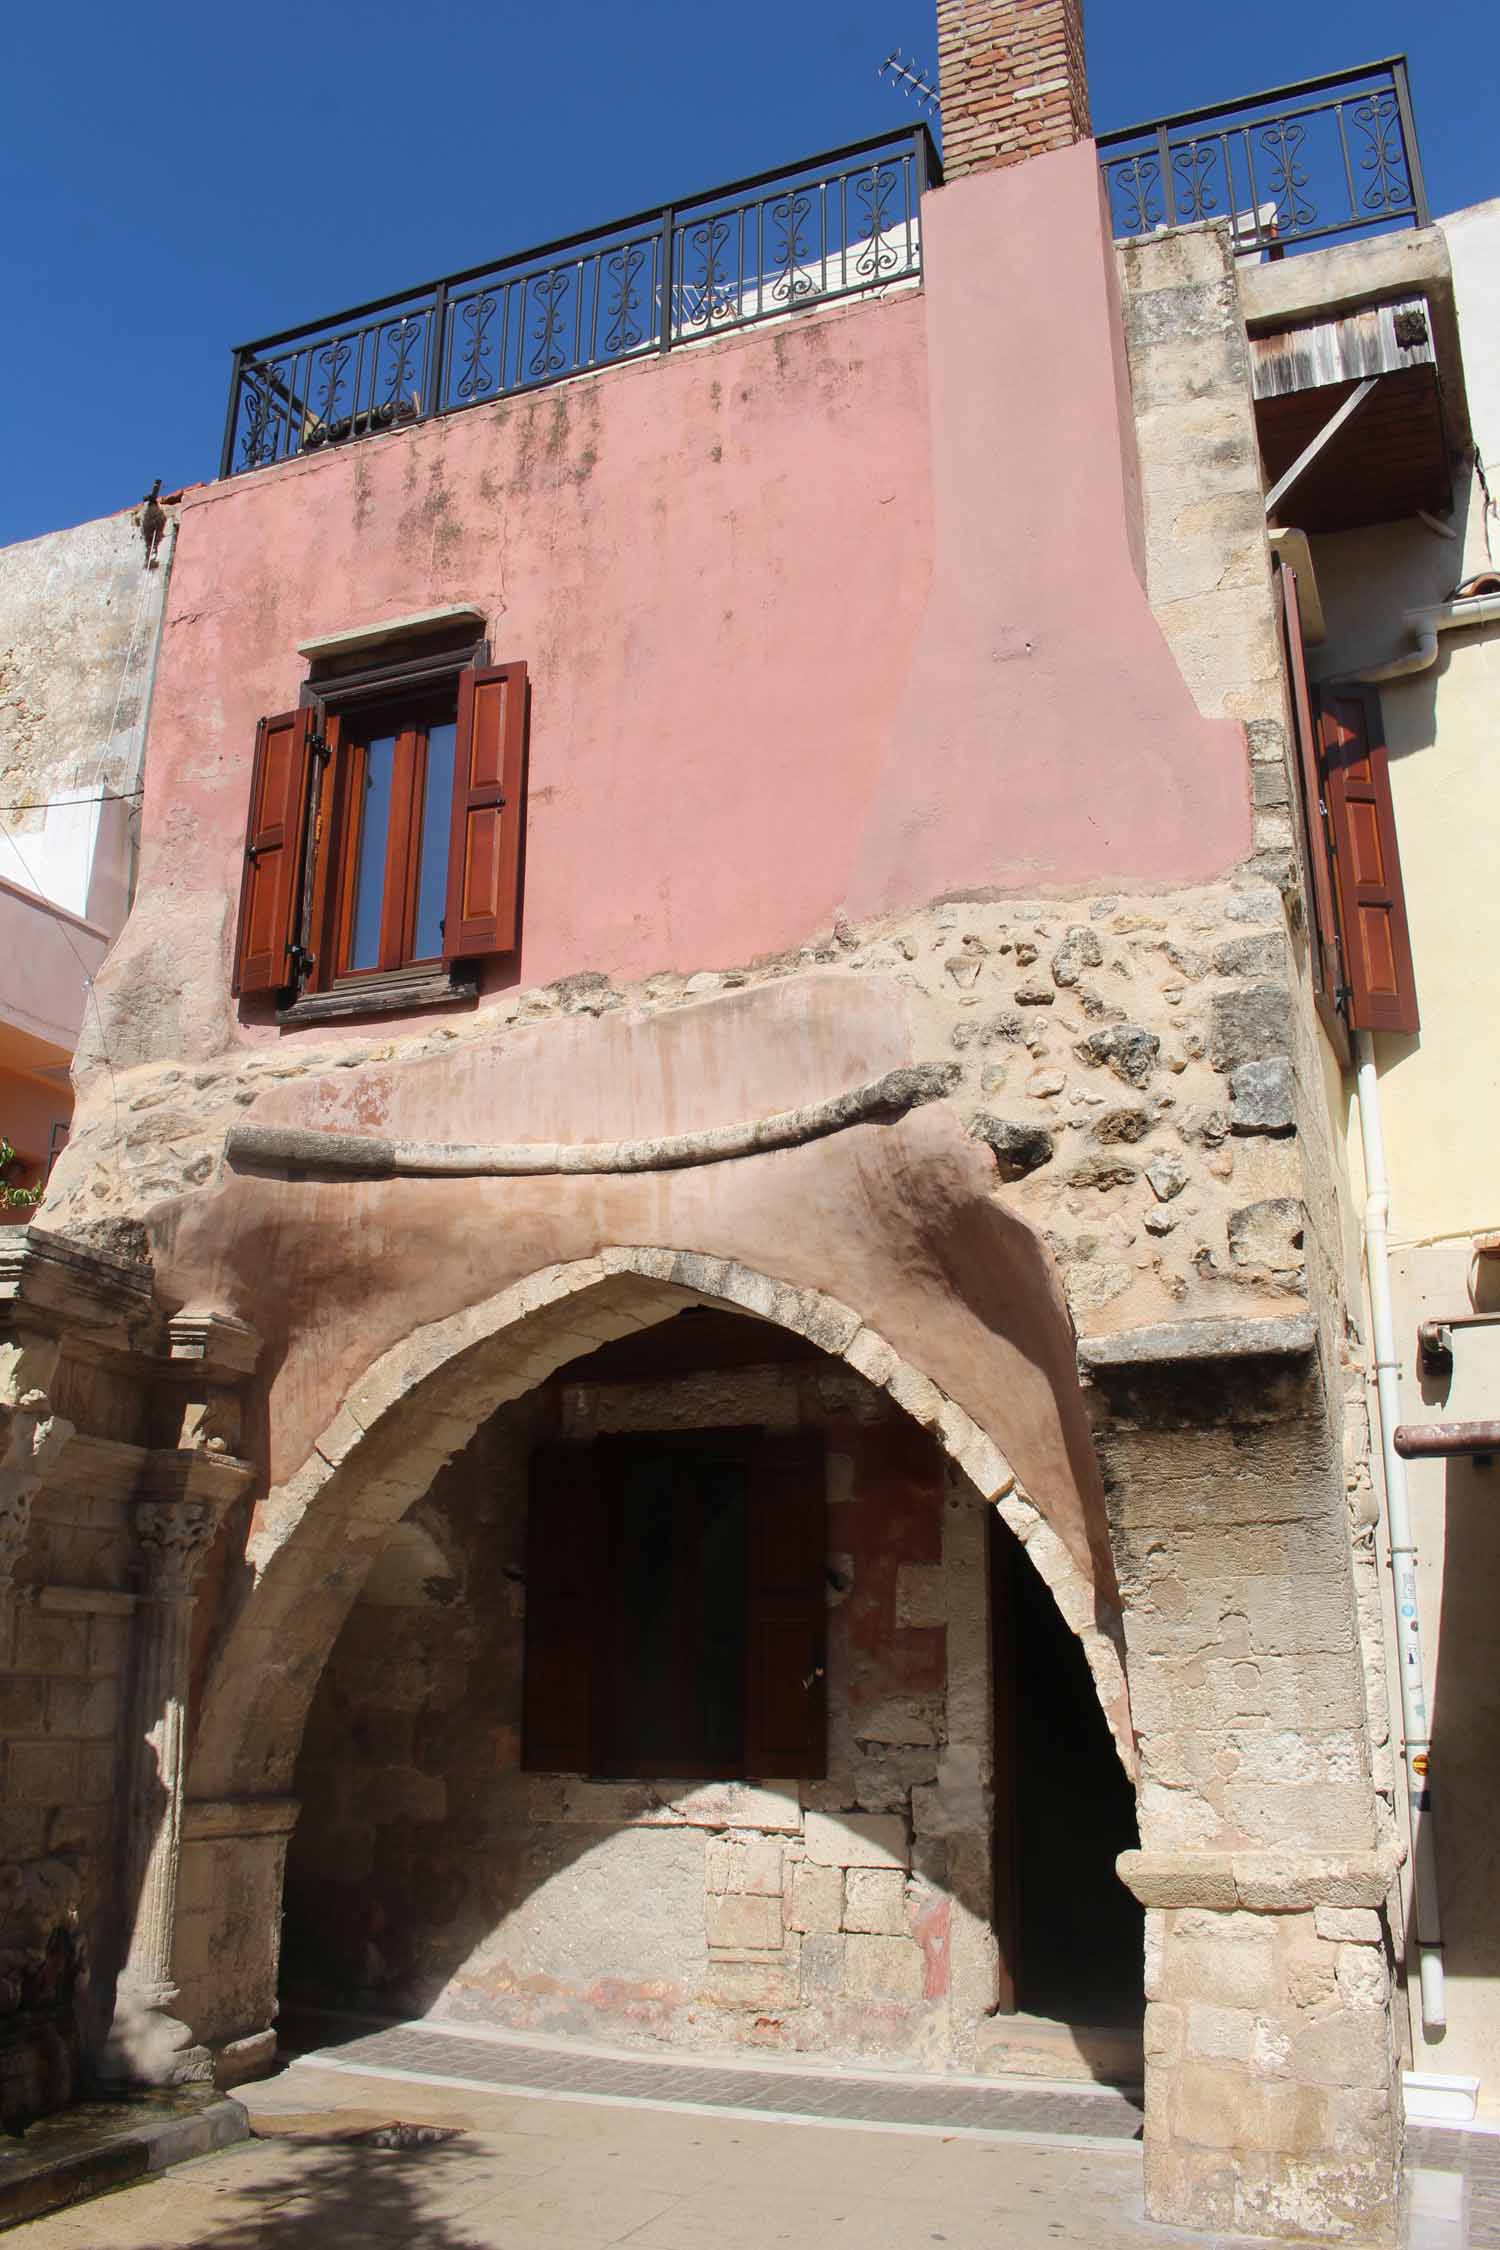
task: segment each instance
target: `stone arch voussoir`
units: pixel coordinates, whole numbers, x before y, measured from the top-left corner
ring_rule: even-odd
[[[1094,1587],[1025,1491],[993,1436],[841,1301],[723,1259],[660,1248],[611,1248],[590,1259],[548,1267],[477,1305],[421,1328],[379,1357],[357,1382],[299,1470],[264,1498],[246,1549],[255,1582],[208,1681],[194,1755],[190,1794],[199,1797],[288,1788],[307,1710],[332,1644],[389,1532],[495,1408],[525,1394],[576,1357],[697,1303],[731,1308],[776,1323],[847,1363],[934,1437],[955,1470],[1018,1538],[1081,1646],[1118,1751],[1133,1780],[1135,1761],[1119,1620],[1100,1616]],[[247,1693],[246,1664],[256,1677]]]

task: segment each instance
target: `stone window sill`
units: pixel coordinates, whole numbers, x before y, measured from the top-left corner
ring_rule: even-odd
[[[328,991],[304,994],[277,1012],[277,1023],[288,1027],[383,1014],[413,1012],[445,1007],[471,1006],[477,1001],[477,982],[472,972],[456,969],[452,972],[427,969],[419,972],[400,971],[338,985]]]

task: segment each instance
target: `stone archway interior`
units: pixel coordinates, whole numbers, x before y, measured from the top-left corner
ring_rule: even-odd
[[[689,2047],[740,2043],[925,2063],[984,2063],[988,2012],[1014,2002],[1028,1907],[1037,1937],[1026,2004],[1046,2005],[1043,1888],[996,1924],[997,1858],[1014,1864],[1014,1764],[998,1830],[993,1789],[996,1712],[1004,1729],[1014,1684],[993,1696],[990,1522],[1040,1592],[1092,1712],[1094,1752],[1129,1799],[1080,1651],[1019,1546],[927,1433],[862,1374],[785,1329],[719,1309],[694,1309],[582,1356],[492,1415],[391,1532],[344,1624],[313,1700],[294,1785],[303,1809],[288,1859],[284,2007],[303,2001],[617,2039],[643,2036]],[[529,1466],[540,1446],[586,1447],[634,1432],[719,1433],[750,1428],[815,1435],[826,1467],[827,1766],[819,1779],[525,1771],[522,1742]],[[1040,1682],[1051,1718],[1012,1731],[1029,1756],[1069,1699]],[[1140,1985],[1128,1900],[1118,1986]],[[1058,1866],[1070,1817],[1061,1802],[1052,1813]]]

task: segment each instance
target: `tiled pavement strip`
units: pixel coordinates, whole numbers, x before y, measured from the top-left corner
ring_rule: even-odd
[[[1106,2088],[1062,2088],[1055,2083],[931,2078],[878,2070],[841,2072],[817,2065],[778,2069],[761,2062],[700,2063],[640,2056],[553,2040],[534,2043],[507,2037],[473,2037],[453,2029],[401,2024],[341,2039],[304,2058],[337,2068],[373,2068],[381,2072],[458,2078],[515,2092],[552,2092],[578,2098],[643,2101],[806,2119],[822,2119],[969,2133],[1100,2138],[1128,2142],[1139,2137],[1142,2119],[1140,2100]]]
[[[339,2037],[242,2094],[258,2138],[17,2231],[9,2239],[33,2250],[380,2250],[404,2242],[430,2250],[838,2250],[1055,2250],[1251,2250],[1241,2239],[1154,2227],[1142,2218],[1138,2106],[1110,2091],[723,2062],[674,2062],[545,2042],[398,2025]],[[1500,2137],[1421,2128],[1409,2135],[1413,2193],[1407,2250],[1473,2250],[1500,2242]],[[401,2151],[381,2151],[360,2136],[395,2119],[445,2128],[454,2136]]]

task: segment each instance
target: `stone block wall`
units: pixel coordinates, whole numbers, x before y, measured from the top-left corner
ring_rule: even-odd
[[[295,1791],[303,1806],[288,1865],[289,1987],[350,2000],[535,2028],[942,2061],[970,2056],[976,2023],[994,2000],[988,1603],[984,1509],[919,1430],[851,1370],[828,1364],[622,1383],[558,1383],[498,1413],[398,1529],[339,1640],[311,1714]],[[801,1782],[602,1781],[519,1771],[527,1459],[538,1436],[738,1425],[823,1431],[829,1476],[828,1778]]]
[[[1164,2130],[1147,2145],[1148,2192],[1158,2217],[1180,2214],[1185,2223],[1300,2235],[1306,2231],[1371,2239],[1368,2191],[1360,2183],[1389,2150],[1392,2131],[1388,1940],[1382,1916],[1369,1906],[1311,1905],[1309,1893],[1299,1906],[1275,1913],[1193,1907],[1157,1909],[1148,1918],[1147,2076],[1167,2079],[1160,2103]]]
[[[51,2040],[10,2042],[7,2031],[54,2008],[64,2041],[99,2035],[108,2017],[118,1920],[117,1871],[122,1743],[130,1689],[133,1555],[125,1493],[112,1488],[107,1463],[88,1463],[83,1442],[69,1473],[39,1498],[15,1566],[13,1592],[0,1587],[0,2047],[10,2051],[16,2068],[3,2073],[6,2116],[42,2113],[53,2105],[42,2057]],[[61,2051],[53,2057],[54,2098],[71,2093],[77,2054],[66,2065]]]
[[[1287,946],[1286,1001],[1264,994],[1237,1007],[1279,1020],[1278,1076],[1262,1071],[1241,1080],[1246,1102],[1299,1132],[1302,1212],[1314,1305],[1322,1325],[1325,1366],[1342,1365],[1346,1222],[1335,1126],[1329,1116],[1322,1042],[1311,1003],[1306,927],[1304,850],[1297,811],[1296,750],[1268,538],[1248,346],[1229,224],[1211,221],[1135,239],[1117,249],[1144,518],[1147,584],[1154,613],[1204,716],[1235,717],[1247,730],[1255,869],[1279,892]],[[1279,1214],[1262,1213],[1253,1232],[1278,1223]]]

